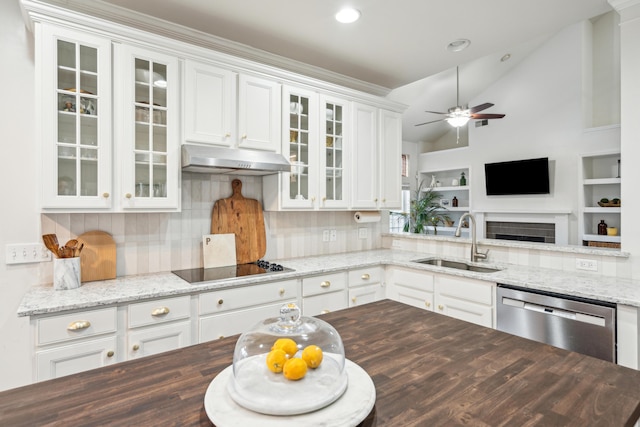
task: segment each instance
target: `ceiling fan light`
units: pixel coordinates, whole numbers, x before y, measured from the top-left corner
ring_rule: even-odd
[[[447,123],[448,123],[452,126],[457,128],[466,125],[467,123],[470,119],[470,117],[466,116],[453,116],[455,117],[450,117],[446,119]]]
[[[352,23],[358,20],[361,14],[359,10],[351,8],[345,8],[336,13],[335,18],[338,22],[345,23]]]

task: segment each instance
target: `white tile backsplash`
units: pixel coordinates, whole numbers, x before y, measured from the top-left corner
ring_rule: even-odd
[[[251,176],[245,177],[188,173],[182,173],[182,211],[178,213],[95,213],[45,214],[41,215],[43,233],[56,233],[62,242],[91,230],[101,230],[112,234],[117,246],[117,276],[202,267],[202,235],[210,233],[212,208],[216,200],[232,196],[231,181],[237,177],[243,181],[242,192],[244,197],[262,201],[262,178]],[[294,212],[264,212],[267,240],[266,259],[294,258],[381,248],[382,223],[356,224],[351,211],[298,211]],[[336,229],[338,239],[334,242],[322,242],[322,234],[324,229]],[[358,227],[368,227],[368,239],[358,239]]]

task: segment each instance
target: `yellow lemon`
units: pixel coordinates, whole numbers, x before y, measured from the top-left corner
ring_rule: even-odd
[[[308,345],[303,351],[301,356],[303,361],[307,364],[308,367],[314,369],[318,367],[321,363],[323,359],[323,353],[321,348],[316,345]]]
[[[267,366],[269,370],[275,373],[282,373],[284,365],[287,360],[287,356],[284,350],[280,349],[276,349],[271,351],[267,354],[266,361]]]
[[[280,349],[284,351],[287,355],[290,358],[294,357],[298,350],[297,345],[295,341],[289,338],[281,338],[277,339],[271,349],[273,350]]]
[[[290,380],[298,380],[302,378],[306,375],[307,369],[307,365],[303,359],[297,358],[291,358],[286,361],[284,365],[283,372],[284,377]]]

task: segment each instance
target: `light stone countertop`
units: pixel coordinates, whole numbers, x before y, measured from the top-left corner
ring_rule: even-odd
[[[30,316],[111,305],[181,295],[195,294],[218,289],[251,285],[378,265],[390,265],[487,281],[576,296],[632,306],[640,307],[640,282],[586,273],[580,273],[507,264],[477,263],[482,266],[499,267],[500,271],[492,273],[481,273],[415,263],[411,260],[433,257],[428,254],[387,249],[373,250],[280,260],[275,261],[295,271],[228,279],[194,285],[187,282],[170,272],[126,276],[110,280],[85,283],[78,289],[60,291],[54,290],[52,284],[34,286],[26,293],[17,310],[18,316]],[[467,260],[448,258],[459,261]]]

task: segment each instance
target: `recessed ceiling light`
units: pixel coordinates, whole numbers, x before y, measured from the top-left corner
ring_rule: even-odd
[[[345,8],[336,13],[335,18],[338,21],[342,23],[352,23],[356,21],[360,18],[361,13],[357,10],[352,8]]]
[[[503,55],[500,60],[502,62],[504,62],[510,59],[511,57],[512,56],[508,53],[504,55]]]
[[[470,40],[466,39],[457,39],[447,45],[447,50],[451,51],[452,52],[458,52],[463,50],[467,48],[470,44]]]

